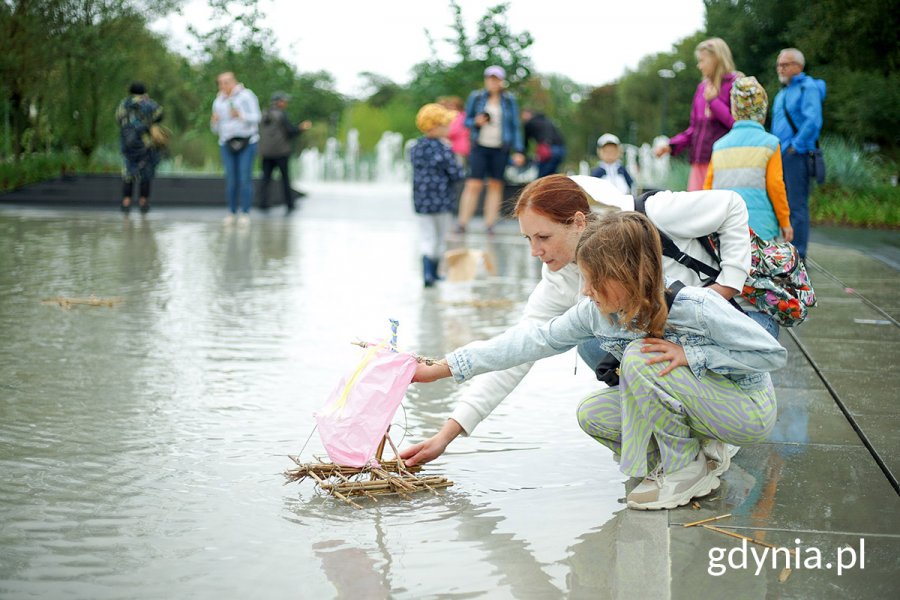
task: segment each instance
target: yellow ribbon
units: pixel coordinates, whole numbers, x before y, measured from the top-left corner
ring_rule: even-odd
[[[384,340],[378,344],[368,349],[365,355],[352,375],[346,384],[338,400],[329,412],[333,413],[344,408],[351,389],[358,379],[362,372],[375,357],[379,350],[386,348]]]

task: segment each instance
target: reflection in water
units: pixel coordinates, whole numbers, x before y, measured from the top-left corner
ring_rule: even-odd
[[[457,483],[439,496],[383,500],[359,512],[297,485],[283,486],[281,474],[313,429],[313,413],[357,354],[350,340],[384,335],[388,317],[400,319],[400,345],[434,357],[472,339],[488,337],[515,323],[539,272],[512,223],[493,238],[469,234],[466,244],[494,252],[500,274],[458,287],[421,288],[415,225],[407,188],[313,191],[292,218],[257,216],[247,230],[223,228],[220,211],[155,211],[143,219],[102,212],[0,210],[0,471],[0,595],[58,597],[64,591],[74,597],[410,597],[439,596],[555,597],[567,593],[575,565],[597,561],[595,545],[577,543],[621,509],[622,481],[607,451],[581,434],[574,417],[576,402],[596,385],[585,368],[572,377],[573,353],[544,361],[471,437],[460,440],[431,468]],[[413,388],[394,424],[408,429],[404,444],[431,434],[448,415],[461,389],[450,381]],[[115,308],[75,306],[70,310],[40,304],[45,297],[90,295],[123,297]],[[509,306],[448,303],[448,299],[509,299]],[[322,453],[315,435],[306,453]]]
[[[604,598],[628,600],[634,598],[669,598],[668,519],[666,513],[639,512],[625,509],[618,512],[598,529],[581,535],[571,548],[569,557],[570,573],[567,579],[567,590],[571,598]]]

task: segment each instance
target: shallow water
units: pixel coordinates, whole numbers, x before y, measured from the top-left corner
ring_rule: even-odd
[[[470,438],[460,439],[427,470],[456,482],[439,496],[421,495],[410,501],[388,497],[359,511],[316,492],[308,482],[285,484],[281,471],[292,466],[287,454],[322,455],[312,415],[361,352],[348,342],[388,335],[388,318],[400,319],[399,346],[434,357],[474,339],[489,337],[515,322],[540,270],[511,222],[493,238],[470,233],[467,244],[495,252],[499,275],[422,290],[416,227],[406,188],[327,186],[312,191],[294,217],[256,215],[248,230],[223,228],[221,210],[161,210],[125,219],[112,211],[0,209],[0,538],[0,598],[203,598],[558,597],[608,577],[596,554],[610,542],[609,523],[621,509],[622,481],[608,451],[581,434],[573,417],[578,400],[596,386],[589,371],[570,353],[540,363],[521,386]],[[464,389],[447,380],[411,388],[391,432],[401,447],[435,433]],[[62,306],[41,300],[91,296],[122,298],[114,307]],[[478,308],[468,300],[513,299],[511,307]]]

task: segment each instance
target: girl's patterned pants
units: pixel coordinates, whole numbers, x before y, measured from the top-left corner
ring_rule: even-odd
[[[636,340],[627,346],[621,362],[619,386],[601,390],[585,399],[578,408],[577,417],[582,430],[620,456],[621,471],[629,476],[644,477],[660,463],[664,472],[671,473],[687,466],[699,454],[701,438],[713,438],[729,444],[744,445],[763,441],[773,427],[776,419],[776,398],[770,382],[765,390],[746,391],[724,376],[708,371],[699,380],[687,366],[678,367],[664,377],[658,375],[666,363],[646,364],[647,359],[655,355],[642,353],[643,340]]]

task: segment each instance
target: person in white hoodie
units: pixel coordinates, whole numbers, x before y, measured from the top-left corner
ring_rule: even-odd
[[[583,284],[575,259],[576,248],[587,221],[596,217],[595,212],[635,210],[635,199],[629,195],[623,195],[607,181],[589,176],[551,175],[534,181],[522,190],[515,211],[523,235],[529,242],[532,254],[543,262],[541,279],[527,301],[522,320],[543,323],[564,313],[580,301]],[[750,271],[750,241],[746,206],[740,195],[725,189],[694,192],[658,192],[645,200],[645,213],[659,231],[666,234],[684,253],[720,270],[716,280],[706,285],[728,300],[739,294]],[[469,435],[515,388],[529,371],[533,363],[526,363],[503,371],[488,373],[475,378],[440,431],[429,439],[404,449],[400,455],[410,465],[426,463],[440,456],[458,435]],[[698,273],[668,257],[662,257],[665,276],[692,287],[706,284]],[[715,464],[714,471],[717,476],[726,470],[736,449],[711,439],[702,449]],[[596,343],[579,344],[579,353],[595,371],[605,354]],[[712,235],[718,238],[720,260],[718,266],[696,238]],[[579,419],[582,428],[590,435],[589,424]],[[578,411],[587,413],[589,398]]]
[[[213,103],[210,124],[212,131],[217,134],[220,151],[226,178],[226,191],[229,212],[225,219],[225,225],[231,225],[237,217],[239,225],[248,225],[253,192],[252,169],[259,139],[258,129],[261,118],[261,113],[257,96],[251,90],[238,83],[233,72],[223,72],[218,76],[217,81],[219,91]]]

